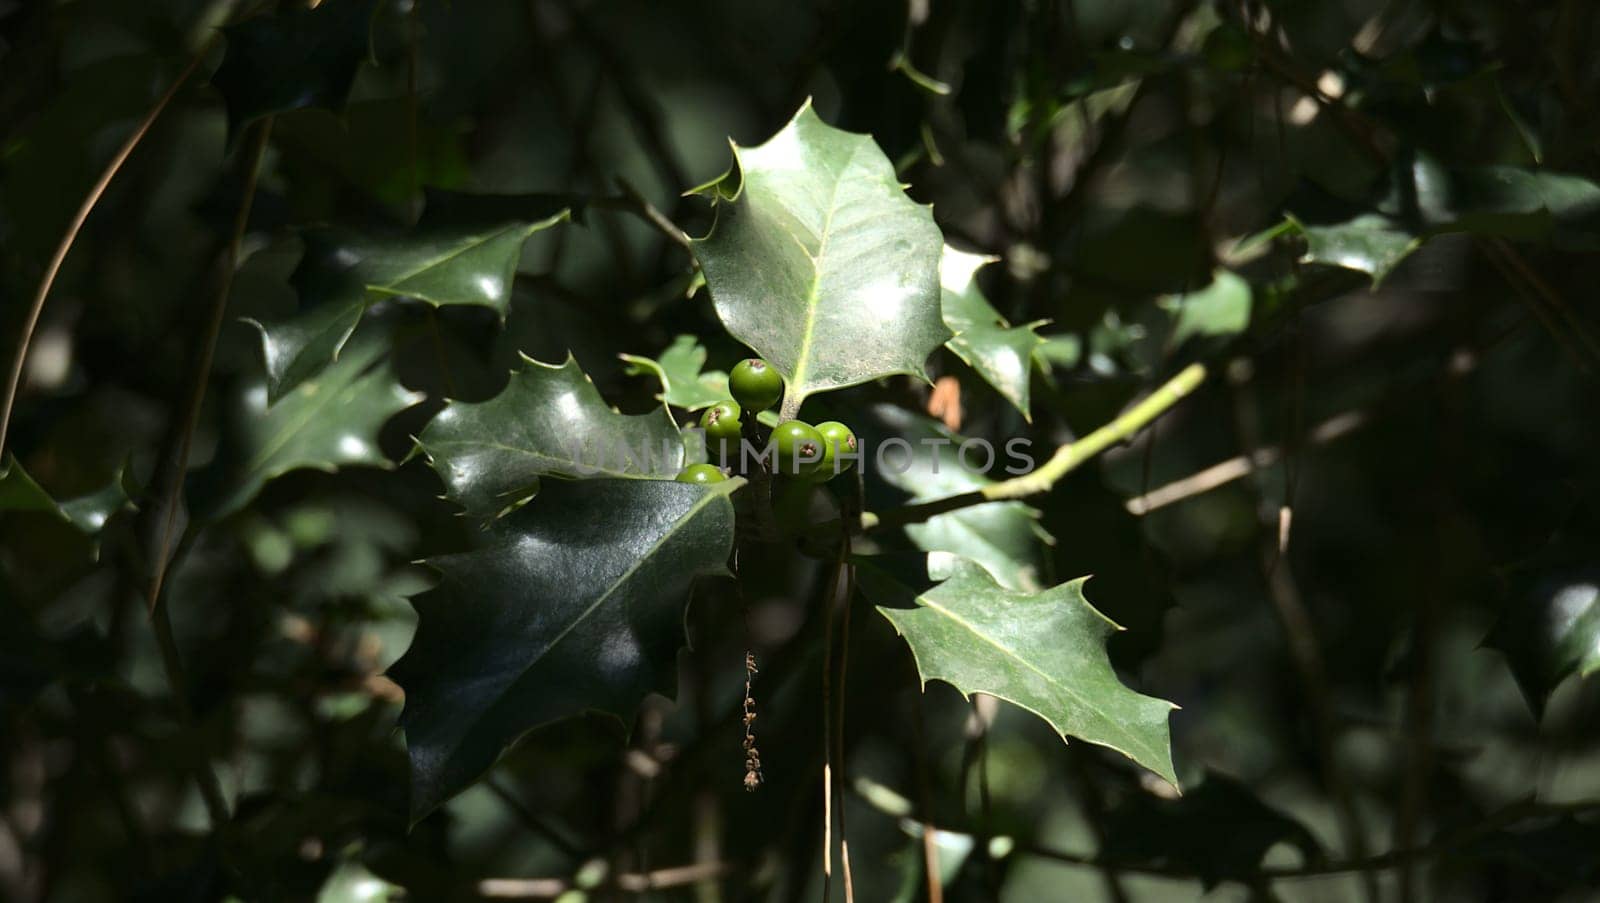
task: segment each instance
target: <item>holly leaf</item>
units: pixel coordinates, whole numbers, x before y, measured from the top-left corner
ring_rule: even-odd
[[[983,296],[976,282],[976,271],[997,258],[967,253],[945,246],[940,266],[943,320],[955,334],[945,345],[972,368],[1020,411],[1025,419],[1031,422],[1029,391],[1034,353],[1045,342],[1034,330],[1047,322],[1043,320],[1013,328]]]
[[[869,136],[849,133],[826,125],[807,102],[785,128],[758,148],[733,147],[740,180],[735,188],[732,173],[698,190],[714,200],[717,218],[709,235],[692,243],[718,315],[731,334],[778,368],[787,381],[786,410],[796,410],[806,396],[898,373],[924,378],[926,357],[951,336],[940,313],[939,260],[943,242],[929,207],[916,204],[906,195],[889,160]]]
[[[871,470],[892,486],[910,494],[912,503],[928,502],[977,490],[997,482],[984,471],[1018,465],[1009,459],[1007,449],[984,445],[996,453],[992,463],[976,445],[963,463],[960,447],[968,440],[932,420],[894,406],[881,405],[871,411],[874,421],[866,430],[883,432],[878,437],[864,432],[865,448],[877,450],[879,460]],[[995,501],[965,507],[904,528],[909,540],[925,552],[949,552],[975,561],[989,571],[1002,586],[1017,590],[1040,589],[1045,547],[1055,541],[1039,524],[1039,511],[1020,501]],[[903,454],[898,443],[884,444],[895,438],[907,445]]]
[[[480,304],[505,317],[524,242],[534,233],[570,218],[570,200],[558,196],[482,199],[436,192],[429,196],[427,211],[415,228],[404,232],[370,232],[338,227],[311,228],[301,233],[305,251],[291,279],[300,297],[301,313],[287,320],[270,324],[246,320],[260,332],[271,403],[336,359],[370,305],[385,298],[407,296],[436,306]]]
[[[1175,316],[1171,344],[1175,347],[1195,336],[1229,338],[1248,328],[1251,314],[1252,294],[1249,282],[1226,270],[1218,270],[1209,285],[1199,291],[1162,298],[1161,305]]]
[[[1208,891],[1224,879],[1247,881],[1259,876],[1261,862],[1271,848],[1282,842],[1298,848],[1306,861],[1321,861],[1325,855],[1315,838],[1304,825],[1260,800],[1247,785],[1224,775],[1210,771],[1199,787],[1174,800],[1147,793],[1132,794],[1106,817],[1101,855],[1109,863],[1132,866],[1169,866],[1197,874]]]
[[[347,466],[393,467],[393,463],[379,450],[378,431],[394,414],[422,400],[423,396],[403,388],[387,364],[378,364],[385,351],[382,341],[366,341],[353,346],[340,360],[269,407],[267,385],[259,381],[242,392],[229,454],[222,459],[242,462],[224,477],[224,490],[207,515],[219,519],[247,505],[267,482],[299,468],[332,472]]]
[[[297,8],[275,15],[263,15],[223,28],[227,43],[225,57],[211,80],[223,97],[227,110],[230,141],[247,124],[266,115],[315,107],[339,112],[343,109],[360,63],[369,55],[371,23],[377,0],[327,0],[311,9]]]
[[[1309,226],[1289,217],[1290,229],[1305,240],[1306,248],[1301,258],[1303,262],[1334,266],[1368,273],[1375,288],[1408,256],[1422,244],[1422,240],[1404,229],[1385,215],[1363,214],[1345,222],[1327,225]]]
[[[674,692],[676,651],[684,640],[683,616],[690,585],[696,576],[724,574],[734,535],[734,510],[729,496],[742,480],[704,486],[665,481],[599,479],[551,482],[527,505],[495,523],[480,546],[472,551],[428,560],[441,574],[439,585],[412,600],[420,618],[414,642],[389,673],[407,692],[400,725],[405,731],[412,769],[411,815],[415,821],[478,778],[517,737],[541,724],[592,709],[627,717],[648,692]]]
[[[590,379],[570,355],[560,367],[523,357],[524,366],[512,375],[505,389],[497,397],[481,403],[450,402],[424,429],[418,441],[424,455],[446,485],[446,496],[476,516],[493,516],[537,492],[541,476],[578,477],[670,478],[680,471],[684,462],[684,439],[665,407],[647,414],[624,415],[608,407]]]
[[[721,371],[702,371],[707,355],[705,348],[691,335],[681,335],[676,337],[672,345],[656,359],[626,354],[618,356],[629,365],[625,371],[630,375],[653,373],[661,383],[662,391],[656,398],[671,406],[697,411],[729,398],[728,375]]]
[[[967,696],[979,692],[1011,702],[1045,719],[1065,740],[1068,735],[1114,749],[1176,786],[1177,780],[1171,758],[1168,716],[1174,704],[1135,693],[1117,679],[1105,650],[1105,639],[1119,628],[1090,605],[1082,592],[1086,577],[1031,594],[1007,589],[979,564],[958,557],[930,556],[930,565],[944,581],[917,597],[917,609],[878,608],[910,646],[923,682],[942,679]]]
[[[1488,644],[1503,653],[1520,688],[1536,714],[1541,715],[1552,691],[1574,672],[1585,678],[1600,671],[1600,568],[1571,564],[1566,567],[1551,563],[1542,567],[1535,565],[1511,573],[1511,596],[1506,610],[1488,638]],[[1547,562],[1553,555],[1547,551],[1538,560]]]
[[[104,488],[70,499],[58,500],[36,482],[17,460],[10,458],[0,470],[0,511],[44,513],[72,526],[87,537],[96,536],[112,515],[131,505],[120,467]]]

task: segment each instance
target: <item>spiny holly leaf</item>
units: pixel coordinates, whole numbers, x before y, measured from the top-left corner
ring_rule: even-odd
[[[1226,878],[1247,881],[1258,875],[1261,860],[1274,845],[1285,843],[1296,846],[1307,861],[1319,861],[1324,853],[1306,826],[1262,802],[1248,786],[1218,773],[1209,773],[1199,787],[1177,799],[1167,799],[1151,794],[1132,794],[1106,817],[1101,855],[1107,862],[1132,866],[1167,865],[1196,873],[1207,891]]]
[[[970,450],[964,465],[961,455],[962,443],[969,441],[932,420],[894,406],[884,405],[872,409],[872,421],[860,431],[867,449],[876,449],[883,459],[872,470],[892,486],[911,494],[911,502],[931,501],[976,490],[997,481],[984,470],[1004,472],[1004,467],[1021,467],[1021,462],[1009,458],[1006,446],[996,448],[992,464],[976,445]],[[1039,511],[1019,501],[1001,501],[969,506],[905,528],[910,541],[925,552],[949,552],[979,562],[1002,586],[1017,590],[1039,589],[1045,549],[1054,540],[1039,524]],[[906,442],[909,450],[902,454],[897,445],[883,444],[892,438]]]
[[[603,476],[641,478],[672,477],[683,467],[684,440],[665,407],[647,414],[625,416],[608,407],[590,379],[571,356],[559,367],[523,357],[524,367],[513,373],[504,391],[489,401],[478,403],[451,402],[424,428],[418,444],[446,486],[446,495],[476,516],[493,516],[537,491],[542,476],[576,477]]]
[[[120,468],[104,488],[75,498],[58,501],[39,485],[16,459],[8,459],[4,466],[0,466],[0,511],[35,512],[51,515],[71,525],[86,536],[95,537],[113,514],[131,505]]]
[[[378,432],[391,416],[423,399],[421,395],[407,390],[398,382],[388,366],[377,363],[385,351],[382,341],[365,341],[351,347],[337,362],[269,408],[267,386],[259,382],[242,393],[232,458],[243,462],[225,478],[226,490],[208,514],[219,518],[244,507],[269,480],[303,467],[331,472],[348,465],[389,467],[393,464],[378,448]]]
[[[1600,185],[1579,176],[1507,166],[1452,169],[1421,153],[1411,167],[1401,172],[1373,213],[1363,214],[1343,223],[1307,226],[1290,216],[1286,228],[1305,237],[1307,249],[1303,260],[1367,272],[1377,285],[1409,254],[1436,235],[1458,232],[1511,239],[1545,241],[1565,250],[1592,251],[1600,246]]]
[[[1422,245],[1421,240],[1381,214],[1364,214],[1342,223],[1310,227],[1290,217],[1291,230],[1305,238],[1306,249],[1301,258],[1305,262],[1335,266],[1367,273],[1375,286],[1381,283],[1403,259]]]
[[[1536,714],[1541,714],[1552,691],[1574,672],[1585,677],[1600,672],[1600,568],[1595,565],[1592,553],[1592,532],[1583,537],[1564,535],[1509,575],[1510,593],[1506,608],[1486,642],[1503,653],[1521,690]]]
[[[483,200],[442,193],[430,194],[427,211],[414,229],[397,233],[373,233],[335,227],[309,229],[301,234],[306,250],[291,280],[300,295],[301,313],[286,321],[265,324],[250,320],[260,333],[269,382],[270,403],[335,360],[370,304],[387,297],[409,296],[434,305],[482,305],[505,317],[524,242],[531,234],[569,218],[571,209],[568,199],[554,196]]]
[[[946,246],[941,259],[940,269],[943,321],[956,335],[945,344],[1018,409],[1026,420],[1031,421],[1029,394],[1034,353],[1045,341],[1034,331],[1044,320],[1012,328],[982,294],[976,282],[976,271],[997,258],[963,252]]]
[[[784,129],[758,148],[734,148],[740,181],[735,189],[733,173],[699,190],[715,201],[718,216],[710,235],[692,243],[718,314],[730,333],[779,369],[789,383],[785,406],[794,410],[806,396],[901,372],[925,379],[925,359],[951,335],[941,318],[938,264],[943,242],[930,208],[916,204],[905,193],[890,162],[870,136],[849,133],[826,125],[807,102]]]
[[[225,57],[211,81],[222,94],[227,108],[230,138],[251,121],[270,114],[310,108],[342,110],[359,66],[370,50],[369,28],[377,0],[327,0],[311,9],[296,8],[276,15],[262,15],[225,28],[227,47]]]
[[[983,693],[1014,703],[1044,718],[1064,739],[1069,735],[1119,751],[1176,786],[1167,720],[1174,704],[1133,692],[1118,681],[1105,650],[1105,639],[1119,628],[1094,609],[1083,596],[1084,577],[1034,594],[1007,590],[977,563],[951,556],[941,563],[930,557],[930,569],[942,570],[944,581],[918,597],[915,610],[879,608],[910,646],[924,684],[935,679],[949,683],[965,695]]]
[[[411,816],[416,820],[479,777],[518,736],[539,725],[593,708],[626,717],[648,692],[673,692],[676,650],[682,645],[685,599],[695,576],[722,574],[734,540],[734,511],[729,496],[742,480],[704,486],[665,481],[600,479],[549,482],[529,504],[495,523],[482,545],[473,551],[429,560],[443,575],[438,586],[412,600],[420,618],[413,645],[389,673],[407,692],[400,725],[405,730],[412,768]]]
[[[697,411],[729,398],[728,375],[721,371],[702,371],[707,355],[705,348],[691,335],[681,335],[676,337],[672,345],[656,360],[645,357],[626,354],[618,355],[629,364],[626,372],[631,375],[655,374],[662,384],[662,392],[655,397],[669,405]]]
[[[1198,291],[1162,298],[1162,306],[1174,314],[1175,320],[1171,342],[1174,347],[1180,345],[1186,340],[1194,336],[1227,338],[1236,335],[1248,327],[1251,313],[1252,295],[1249,283],[1231,272],[1219,269],[1209,285]]]

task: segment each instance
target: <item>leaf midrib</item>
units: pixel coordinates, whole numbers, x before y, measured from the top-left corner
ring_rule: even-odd
[[[514,223],[476,238],[438,257],[425,262],[414,269],[383,283],[370,283],[363,281],[368,290],[377,291],[405,293],[397,287],[407,281],[486,245],[518,230],[528,230],[530,235],[536,224],[522,223]]]
[[[1059,681],[1010,649],[990,637],[960,615],[924,595],[917,599],[921,604],[945,616],[987,644],[997,649],[1005,656],[1016,661],[1045,680],[1047,684],[1058,687],[1076,700],[1087,710],[1095,713],[1104,721],[1132,748],[1145,749],[1145,744],[1134,735],[1126,731],[1119,721],[1092,705],[1088,699],[1068,685]],[[1067,732],[1063,726],[1062,733]]]
[[[832,186],[816,255],[807,255],[812,262],[813,274],[806,301],[804,325],[794,371],[789,382],[797,400],[803,400],[806,394],[804,378],[815,333],[816,317],[824,261],[831,236],[833,219],[836,212],[839,189],[845,180],[845,175],[854,165],[864,143],[856,142],[841,168]]]

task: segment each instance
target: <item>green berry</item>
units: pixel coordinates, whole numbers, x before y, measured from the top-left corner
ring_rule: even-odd
[[[734,398],[744,409],[756,412],[768,409],[779,400],[783,391],[783,380],[780,374],[762,359],[753,358],[742,361],[734,367],[729,376],[729,387]]]
[[[742,432],[741,411],[740,405],[733,401],[724,401],[707,409],[702,416],[700,424],[705,433],[705,438],[708,451],[725,459],[737,453]]]
[[[850,469],[854,464],[858,445],[856,437],[847,425],[837,421],[829,421],[816,425],[815,429],[823,439],[823,457],[816,474],[823,479],[829,479]],[[842,450],[849,456],[841,460],[836,460],[837,453]]]
[[[702,463],[689,465],[674,478],[679,482],[698,484],[711,484],[724,481],[728,478],[721,469],[711,464]]]
[[[814,427],[799,421],[787,421],[780,424],[771,435],[777,452],[776,472],[792,476],[805,476],[817,471],[822,461],[824,450],[822,437]]]

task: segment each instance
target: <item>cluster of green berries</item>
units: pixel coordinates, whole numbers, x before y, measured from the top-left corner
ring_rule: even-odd
[[[783,394],[783,380],[780,374],[763,360],[754,358],[741,361],[729,374],[730,399],[707,408],[700,420],[709,452],[726,462],[738,456],[746,430],[741,418],[744,412],[761,412],[773,406]],[[795,420],[779,423],[772,433],[776,472],[822,482],[850,468],[857,450],[857,440],[848,426],[834,420],[814,426]],[[727,478],[722,469],[710,464],[697,464],[688,466],[677,478],[680,482],[713,483]]]

